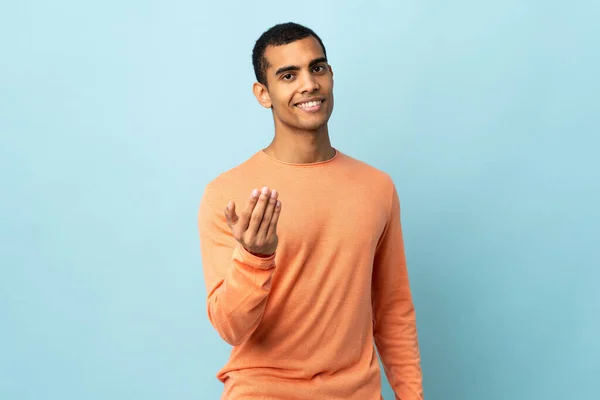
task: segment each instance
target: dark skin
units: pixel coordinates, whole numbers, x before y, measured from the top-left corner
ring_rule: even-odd
[[[281,46],[268,46],[264,54],[269,63],[267,71],[267,85],[257,82],[253,86],[253,92],[260,105],[272,110],[275,128],[274,139],[264,152],[276,159],[290,163],[313,163],[328,160],[336,154],[330,143],[327,124],[333,110],[333,72],[325,57],[322,47],[314,37],[309,37]],[[251,194],[243,212],[238,216],[235,210],[235,203],[231,200],[225,210],[225,216],[234,236],[250,253],[260,256],[268,256],[273,254],[277,247],[277,223],[281,210],[281,203],[278,191],[264,186],[260,192],[256,188]]]

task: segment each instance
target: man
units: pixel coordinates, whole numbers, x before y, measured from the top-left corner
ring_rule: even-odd
[[[275,127],[274,138],[270,145],[236,167],[222,174],[206,186],[199,210],[199,226],[203,268],[208,295],[208,316],[213,326],[224,340],[234,346],[227,364],[217,375],[224,384],[223,399],[308,399],[381,400],[380,371],[375,348],[379,353],[397,399],[407,400],[422,399],[422,379],[414,310],[405,261],[398,194],[390,176],[331,147],[327,124],[333,109],[333,73],[322,41],[312,30],[297,24],[287,23],[273,26],[258,39],[253,50],[253,62],[257,81],[253,87],[254,96],[263,107],[271,109]]]

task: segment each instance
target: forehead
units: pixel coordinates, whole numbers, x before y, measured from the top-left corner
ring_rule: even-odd
[[[275,69],[285,66],[301,66],[308,65],[313,60],[317,58],[324,57],[323,49],[317,39],[312,36],[310,36],[285,45],[275,46],[268,46],[265,51],[265,58],[268,60],[269,66],[268,70]]]

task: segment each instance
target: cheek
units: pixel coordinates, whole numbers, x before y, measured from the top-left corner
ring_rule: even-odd
[[[289,103],[290,101],[290,96],[288,92],[289,91],[282,90],[280,89],[272,92],[271,95],[272,102],[279,105],[284,105]]]
[[[279,93],[278,97],[277,98],[277,104],[281,111],[285,113],[288,113],[293,111],[293,98],[294,100],[293,92],[287,92],[283,93]]]

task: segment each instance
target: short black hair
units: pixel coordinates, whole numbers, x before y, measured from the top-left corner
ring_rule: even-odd
[[[314,31],[297,23],[289,22],[275,25],[263,33],[255,43],[252,54],[252,59],[255,75],[258,82],[267,85],[267,81],[266,72],[269,66],[270,66],[265,56],[265,51],[268,46],[277,46],[284,45],[312,36],[317,39],[321,46],[325,57],[327,57],[325,47],[321,39]]]

